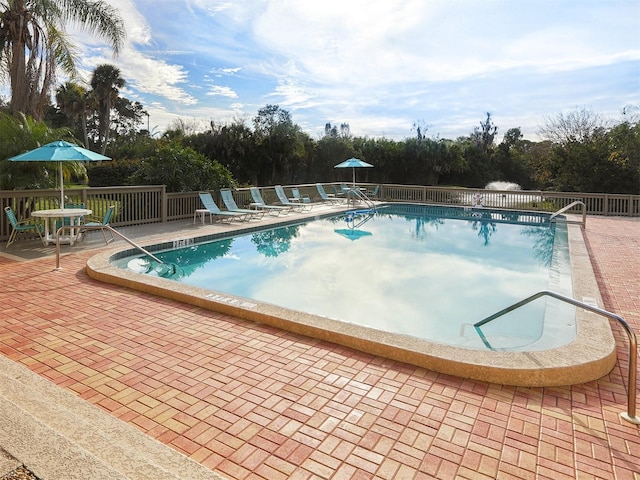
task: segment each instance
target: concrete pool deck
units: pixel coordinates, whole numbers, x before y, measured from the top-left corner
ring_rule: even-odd
[[[15,363],[22,379],[36,372],[35,385],[48,378],[46,390],[62,389],[65,401],[76,400],[99,417],[108,411],[108,423],[122,421],[123,432],[140,431],[156,441],[152,450],[166,444],[207,469],[230,479],[261,478],[638,478],[639,427],[620,420],[619,413],[626,410],[627,342],[622,329],[612,323],[619,362],[604,378],[568,387],[511,387],[442,374],[263,325],[89,279],[83,268],[96,251],[90,243],[80,248],[65,248],[61,271],[56,271],[52,250],[18,244],[0,251],[2,318],[0,322],[0,353]],[[585,241],[606,309],[623,316],[637,332],[640,325],[640,300],[637,288],[640,269],[640,219],[588,217]],[[37,444],[41,456],[56,449],[36,438],[26,421],[15,420],[24,427],[18,442],[5,430],[0,446],[29,466],[32,460],[26,444]],[[178,230],[209,232],[230,227],[179,223],[134,229],[138,238],[174,236]],[[48,465],[39,465],[41,478],[65,478],[46,471]],[[38,425],[52,423],[45,414]],[[36,409],[24,417],[38,415]]]

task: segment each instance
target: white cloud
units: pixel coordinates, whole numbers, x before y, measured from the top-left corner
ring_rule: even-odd
[[[127,41],[130,43],[141,44],[145,45],[150,43],[152,38],[152,32],[145,18],[144,18],[136,7],[134,0],[110,0],[110,4],[120,12],[121,17],[124,21],[127,34]]]
[[[510,2],[457,2],[464,5],[424,2],[382,2],[362,1],[340,2],[300,2],[293,0],[270,3],[262,16],[256,18],[254,32],[264,47],[288,60],[279,74],[289,75],[290,65],[295,65],[299,75],[341,87],[365,84],[372,86],[392,84],[410,79],[414,81],[437,82],[456,80],[487,73],[524,67],[549,70],[607,64],[620,53],[610,50],[605,41],[593,42],[592,37],[601,37],[585,26],[567,27],[566,22],[550,28],[538,27],[530,18],[515,16],[506,23],[504,14],[500,12]],[[625,55],[632,60],[640,60],[640,50],[631,49]],[[542,11],[536,14],[541,17],[550,13]]]
[[[92,71],[97,65],[105,63],[115,63],[131,88],[135,88],[140,94],[149,94],[160,97],[168,101],[188,105],[199,103],[197,99],[179,86],[188,80],[188,72],[183,66],[171,64],[164,61],[152,59],[130,47],[126,47],[117,59],[101,56],[96,56],[85,59],[85,65],[89,70],[85,75],[88,79]]]
[[[127,36],[125,44],[120,53],[117,57],[113,57],[110,52],[99,39],[88,38],[80,32],[76,32],[76,36],[85,39],[80,43],[83,47],[82,56],[83,77],[88,81],[93,70],[98,64],[109,63],[114,64],[119,68],[129,87],[133,89],[140,95],[148,94],[168,101],[186,105],[194,105],[199,101],[180,86],[188,81],[188,72],[182,65],[169,63],[152,57],[149,52],[139,50],[140,45],[153,45],[153,33],[145,18],[137,9],[133,1],[129,0],[111,0],[111,5],[118,9],[125,22]],[[181,52],[163,51],[164,55],[176,55]]]
[[[220,120],[234,115],[251,116],[266,103],[277,103],[293,112],[294,120],[310,132],[321,132],[326,122],[349,122],[353,133],[358,135],[408,137],[412,123],[420,118],[432,126],[428,132],[450,138],[466,134],[490,111],[496,119],[519,123],[500,125],[501,132],[520,125],[531,138],[541,117],[575,105],[592,105],[597,111],[616,112],[626,104],[640,103],[637,73],[640,60],[640,4],[624,0],[573,2],[531,0],[515,4],[510,0],[477,1],[473,0],[328,0],[321,2],[294,0],[269,1],[263,0],[161,0],[152,3],[139,0],[111,0],[126,20],[128,41],[120,56],[113,60],[103,42],[78,34],[83,64],[87,70],[101,62],[114,63],[121,68],[133,94],[144,104],[162,103],[167,113]]]
[[[220,76],[225,75],[233,75],[241,71],[243,69],[240,67],[237,67],[233,68],[223,68],[219,69],[220,75]]]
[[[229,98],[233,98],[234,99],[239,97],[230,87],[222,86],[211,86],[207,95],[212,96],[221,96]]]

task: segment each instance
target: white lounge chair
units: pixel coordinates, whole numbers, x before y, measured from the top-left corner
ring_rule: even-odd
[[[277,216],[282,213],[287,214],[292,210],[288,207],[272,205],[267,205],[263,199],[259,189],[256,187],[250,187],[250,192],[254,201],[252,205],[260,209],[267,211],[271,215]]]
[[[283,187],[279,185],[275,185],[275,191],[278,199],[282,205],[289,208],[294,211],[301,212],[306,209],[311,207],[304,206],[306,205],[301,202],[294,202],[290,201],[285,192]]]
[[[221,189],[220,192],[223,201],[228,211],[231,212],[241,213],[249,215],[250,218],[257,218],[259,219],[263,217],[265,212],[264,210],[254,209],[249,209],[239,208],[236,203],[231,190],[229,189]]]
[[[226,219],[230,222],[234,220],[243,221],[248,220],[249,216],[248,214],[235,212],[221,211],[213,199],[209,192],[200,192],[199,195],[203,205],[210,215],[219,219],[222,220]]]
[[[316,183],[316,187],[319,195],[321,199],[325,202],[333,204],[337,204],[342,203],[342,199],[336,198],[334,194],[327,194],[322,184],[318,183]]]
[[[298,188],[292,188],[291,190],[294,201],[302,204],[310,210],[312,209],[313,205],[311,200],[309,196],[307,195],[302,195],[299,190]]]

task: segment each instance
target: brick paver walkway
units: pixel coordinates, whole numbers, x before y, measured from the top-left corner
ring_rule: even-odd
[[[54,271],[52,258],[20,263],[0,257],[0,353],[47,378],[231,479],[454,479],[640,479],[640,427],[622,421],[618,414],[626,409],[627,341],[620,328],[614,325],[620,361],[609,375],[595,382],[568,387],[524,388],[482,383],[444,375],[153,296],[92,281],[82,268],[93,251],[64,256],[62,271]],[[632,219],[588,218],[586,236],[606,308],[623,316],[638,331],[640,324],[640,222]]]

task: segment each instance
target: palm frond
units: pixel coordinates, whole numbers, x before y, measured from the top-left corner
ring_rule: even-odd
[[[87,31],[95,34],[108,40],[113,49],[115,54],[119,53],[126,37],[126,32],[123,21],[117,9],[104,1],[70,0],[58,0],[58,4],[63,20],[67,22],[73,22]]]

